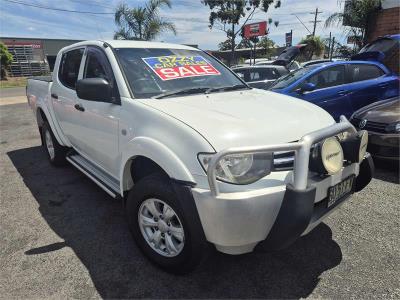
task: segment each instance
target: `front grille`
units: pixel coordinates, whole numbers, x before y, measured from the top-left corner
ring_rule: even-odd
[[[274,152],[274,170],[278,171],[291,170],[293,169],[295,152],[293,151],[284,151],[280,152]]]
[[[355,118],[351,120],[351,122],[356,128],[361,129],[375,132],[386,133],[385,127],[386,129],[387,124],[383,123],[369,121],[367,120],[365,124],[362,128],[360,128],[360,122],[364,119]]]

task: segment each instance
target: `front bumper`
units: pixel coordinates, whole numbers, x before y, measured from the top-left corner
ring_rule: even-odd
[[[376,158],[392,160],[398,161],[400,159],[399,154],[400,156],[400,134],[386,134],[371,132],[369,130],[369,137],[368,152],[370,152],[372,156],[376,157]]]
[[[308,189],[302,190],[296,190],[291,184],[271,187],[253,191],[230,193],[221,193],[217,196],[213,196],[209,190],[193,188],[192,192],[200,218],[205,235],[208,241],[214,244],[219,251],[229,254],[240,254],[253,251],[256,246],[265,249],[280,249],[289,245],[302,235],[310,231],[316,226],[330,213],[347,199],[349,195],[341,199],[331,207],[327,208],[327,191],[329,187],[334,185],[353,174],[357,176],[354,186],[354,192],[360,191],[368,184],[372,177],[374,167],[371,156],[367,155],[360,165],[354,164],[346,167],[339,173],[320,180],[310,180]]]
[[[342,116],[341,122],[306,135],[297,142],[293,143],[255,147],[250,148],[246,147],[226,149],[215,154],[209,163],[207,173],[210,189],[193,188],[192,192],[200,218],[205,235],[208,241],[214,244],[219,251],[230,254],[240,254],[252,251],[257,244],[264,241],[261,245],[272,249],[282,248],[290,244],[300,236],[311,230],[326,216],[348,197],[341,199],[328,209],[326,204],[328,189],[353,174],[356,178],[353,192],[358,191],[365,187],[372,178],[373,170],[373,163],[371,158],[368,154],[361,163],[354,163],[346,166],[338,173],[322,178],[309,172],[309,164],[310,150],[313,144],[326,138],[345,132],[356,133],[355,128]],[[268,177],[262,188],[250,189],[238,192],[220,192],[221,185],[216,179],[215,171],[218,161],[226,155],[244,153],[257,153],[276,152],[279,151],[295,151],[294,167],[291,180],[277,181]]]

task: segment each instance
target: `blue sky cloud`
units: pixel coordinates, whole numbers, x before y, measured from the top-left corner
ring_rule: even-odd
[[[114,23],[112,14],[99,15],[83,14],[49,10],[27,6],[0,0],[0,36],[79,39],[111,39],[116,28]],[[160,36],[157,40],[178,43],[197,44],[204,49],[216,49],[219,42],[226,39],[225,33],[217,29],[209,30],[208,25],[209,9],[198,0],[172,0],[173,9],[165,9],[161,12],[164,17],[174,22],[177,28],[177,35],[167,34]],[[292,29],[295,43],[309,33],[293,14],[294,13],[301,19],[308,29],[312,31],[312,21],[314,16],[310,13],[316,9],[316,4],[323,13],[319,15],[319,19],[323,21],[332,13],[341,10],[336,0],[331,0],[320,2],[313,0],[282,0],[282,6],[277,9],[271,8],[267,14],[260,11],[256,13],[252,21],[264,21],[271,17],[281,23],[277,28],[273,24],[270,29],[270,37],[279,45],[284,44],[284,34]],[[65,0],[61,1],[41,0],[17,0],[21,2],[69,10],[88,11],[106,13],[112,13],[121,0]],[[336,39],[342,42],[346,39],[341,28],[324,28],[322,21],[317,26],[317,34],[327,38],[330,31]],[[129,0],[124,2],[131,6],[137,6],[143,4],[146,0]]]

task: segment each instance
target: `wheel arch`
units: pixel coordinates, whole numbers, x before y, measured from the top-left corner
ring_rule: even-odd
[[[56,130],[55,125],[53,121],[49,115],[47,108],[38,105],[36,109],[36,113],[37,125],[38,125],[41,136],[43,139],[42,135],[41,128],[42,127],[44,122],[48,123],[56,139],[59,144],[65,146],[64,142],[59,135],[58,131]]]
[[[120,170],[120,184],[121,194],[130,189],[134,184],[135,180],[141,179],[145,175],[153,173],[152,171],[157,170],[166,174],[169,178],[180,181],[195,184],[195,180],[189,170],[173,151],[163,144],[153,139],[145,137],[137,137],[130,141],[122,155],[122,164]],[[142,168],[139,173],[135,173],[135,168]],[[147,168],[152,168],[152,170],[148,170]]]

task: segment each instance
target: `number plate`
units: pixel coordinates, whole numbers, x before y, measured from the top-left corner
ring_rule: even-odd
[[[346,195],[350,193],[353,189],[354,176],[350,176],[334,186],[330,187],[328,190],[328,202],[327,207],[329,207],[336,203],[337,201]]]

